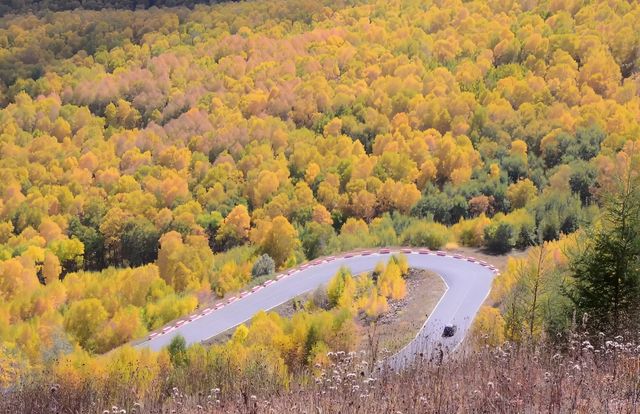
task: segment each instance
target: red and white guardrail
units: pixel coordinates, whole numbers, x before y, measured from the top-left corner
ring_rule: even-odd
[[[237,296],[232,296],[227,298],[210,307],[205,308],[198,312],[178,321],[174,324],[163,327],[160,331],[149,334],[147,339],[150,340],[156,337],[170,332],[178,328],[183,325],[201,318],[238,300],[246,297],[270,285],[301,271],[326,262],[330,262],[338,258],[351,258],[361,256],[367,256],[375,254],[381,255],[394,254],[398,253],[403,254],[410,254],[433,255],[443,257],[449,257],[455,259],[476,263],[491,270],[496,276],[499,275],[499,270],[494,266],[484,261],[470,256],[466,256],[456,253],[449,253],[440,250],[434,251],[424,248],[388,248],[384,247],[378,249],[347,252],[337,256],[328,256],[311,261],[277,274],[274,279],[270,279],[261,284],[254,287],[247,291],[240,292]]]

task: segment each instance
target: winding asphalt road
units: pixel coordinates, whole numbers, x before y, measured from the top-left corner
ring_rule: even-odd
[[[182,335],[188,344],[207,340],[251,319],[254,314],[261,310],[269,310],[297,296],[313,290],[329,281],[342,266],[348,267],[355,274],[373,270],[378,262],[387,261],[392,254],[401,253],[406,256],[410,267],[430,270],[440,275],[448,288],[413,341],[386,362],[394,368],[401,368],[420,356],[425,357],[436,355],[456,347],[461,343],[475,316],[490,290],[493,278],[498,271],[493,266],[473,258],[422,249],[381,249],[343,254],[339,256],[319,259],[278,275],[276,279],[222,302],[164,328],[161,332],[151,334],[147,340],[136,345],[157,350],[168,345],[175,335]],[[442,338],[443,327],[448,324],[457,325],[457,331],[453,337]]]

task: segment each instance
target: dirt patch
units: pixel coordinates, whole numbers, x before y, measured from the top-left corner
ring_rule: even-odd
[[[389,311],[380,318],[375,329],[374,340],[378,341],[377,345],[379,351],[385,351],[389,353],[394,353],[413,340],[424,323],[446,290],[446,286],[440,276],[433,272],[420,269],[410,269],[406,279],[407,291],[405,298],[389,302]],[[364,318],[359,321],[362,328],[363,335],[360,348],[371,352],[371,346],[368,335],[373,333],[372,328]]]

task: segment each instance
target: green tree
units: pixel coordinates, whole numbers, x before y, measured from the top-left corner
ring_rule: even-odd
[[[435,187],[429,186],[424,191],[424,195],[412,209],[411,214],[417,217],[429,219],[448,225],[451,225],[458,222],[461,217],[467,217],[468,213],[468,202],[464,197],[459,194],[455,194],[455,189],[448,187],[446,191],[438,191]]]
[[[328,224],[321,224],[313,221],[309,221],[302,230],[300,236],[302,248],[307,259],[311,260],[331,252],[330,246],[335,243],[336,235],[332,226]]]
[[[607,197],[600,225],[587,231],[584,247],[574,256],[571,265],[573,284],[567,292],[579,313],[588,315],[588,326],[610,335],[622,334],[622,329],[627,329],[631,332],[637,332],[640,301],[640,181],[632,178],[631,171],[620,183],[616,191]]]
[[[252,269],[252,277],[258,277],[273,274],[275,271],[275,263],[273,259],[267,254],[262,254],[254,263]]]
[[[450,237],[449,230],[443,225],[438,223],[421,221],[417,221],[406,228],[402,233],[400,238],[401,238],[403,244],[418,247],[427,247],[431,249],[439,249],[449,241]]]
[[[167,348],[169,353],[170,360],[174,367],[179,367],[186,366],[188,361],[186,339],[181,335],[176,335],[171,341]]]
[[[484,229],[484,234],[485,246],[491,253],[500,254],[508,253],[515,245],[513,228],[510,224],[500,221],[492,223]]]
[[[223,218],[220,212],[216,211],[200,215],[197,219],[197,223],[204,228],[206,234],[208,238],[210,248],[214,251],[216,247],[215,241],[215,237],[223,221]]]
[[[315,323],[312,323],[308,331],[305,339],[304,350],[304,361],[307,363],[311,362],[311,357],[312,359],[313,353],[312,352],[317,343],[321,341],[321,335],[318,328]]]
[[[158,231],[150,221],[144,218],[139,218],[128,221],[125,225],[122,237],[122,256],[128,265],[133,266],[140,266],[155,261],[158,255],[158,246],[160,235]]]
[[[590,204],[592,197],[592,189],[595,185],[597,176],[597,171],[594,166],[585,161],[579,160],[571,164],[572,170],[569,183],[572,191],[574,194],[578,195],[583,205]]]
[[[104,258],[105,254],[104,237],[98,229],[84,224],[76,217],[72,217],[69,223],[69,237],[76,238],[81,241],[85,248],[84,261],[84,270],[99,270],[105,268],[105,263]]]

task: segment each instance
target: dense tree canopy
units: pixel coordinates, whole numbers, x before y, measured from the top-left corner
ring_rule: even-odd
[[[75,344],[93,352],[102,352],[145,334],[216,296],[243,289],[251,280],[257,257],[267,253],[278,270],[308,259],[358,247],[409,244],[438,248],[454,242],[500,252],[562,239],[596,216],[620,160],[629,157],[640,134],[639,5],[628,1],[353,1],[259,1],[131,11],[139,2],[109,2],[122,10],[84,10],[4,16],[0,25],[0,349],[9,349],[35,364],[45,363],[45,357]],[[366,297],[366,314],[376,315],[387,301],[404,293],[398,272],[391,267],[376,282],[383,295]],[[101,8],[102,2],[44,2],[69,7]],[[540,314],[535,311],[522,319],[539,333]],[[321,355],[319,341],[308,341],[305,355]],[[16,1],[11,11],[31,9],[32,1]],[[154,1],[143,5],[176,5],[175,1]],[[485,325],[497,315],[484,314]]]

